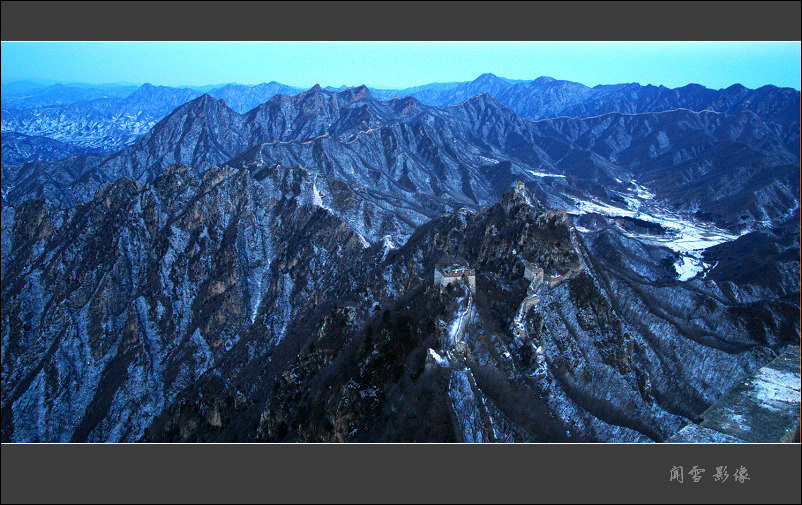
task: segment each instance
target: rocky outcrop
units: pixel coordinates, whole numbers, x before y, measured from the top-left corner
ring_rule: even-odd
[[[147,187],[125,178],[101,187],[91,202],[64,213],[40,201],[30,201],[14,210],[8,248],[3,251],[3,440],[137,440],[154,417],[207,370],[219,371],[215,366],[248,334],[258,335],[249,345],[267,349],[282,340],[294,316],[318,295],[329,276],[322,272],[336,265],[325,261],[327,254],[353,256],[364,248],[356,233],[324,209],[300,205],[292,185],[276,188],[266,178],[263,185],[254,182],[247,171],[221,168],[208,171],[199,179],[186,166],[174,166]],[[298,192],[311,192],[312,181],[304,170],[284,173]],[[299,277],[298,254],[305,259],[307,268],[324,270]]]
[[[700,423],[687,426],[666,441],[676,443],[701,443],[723,441],[760,443],[799,442],[800,410],[800,371],[799,364],[800,350],[798,346],[789,346],[774,360],[740,383],[699,416]]]

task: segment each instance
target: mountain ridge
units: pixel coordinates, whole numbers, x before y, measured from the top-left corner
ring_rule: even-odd
[[[583,117],[618,110],[622,112],[653,112],[684,107],[699,111],[709,107],[727,113],[742,110],[755,110],[767,121],[791,125],[790,131],[798,124],[799,92],[790,88],[767,86],[752,90],[736,85],[720,90],[714,90],[691,84],[677,88],[642,86],[636,83],[588,87],[582,84],[542,77],[531,81],[517,82],[484,73],[476,79],[444,88],[438,83],[400,90],[372,90],[376,97],[384,99],[411,94],[427,105],[441,107],[458,103],[487,90],[522,117],[533,119],[562,116]],[[170,107],[150,110],[136,122],[125,118],[133,111],[118,99],[103,99],[91,105],[84,104],[76,110],[74,104],[25,110],[9,110],[4,106],[3,129],[33,135],[46,136],[109,152],[129,143],[178,105],[188,99],[200,95],[200,91],[160,86],[156,89],[171,90]],[[207,91],[214,96],[227,99],[227,103],[239,113],[245,113],[264,103],[277,94],[296,94],[304,90],[272,82],[252,86],[228,84]],[[88,133],[81,133],[80,118],[89,116],[103,128],[103,135],[87,138]],[[114,116],[109,125],[104,114]],[[142,92],[141,86],[133,93]]]
[[[612,112],[588,118],[555,118],[534,121],[523,118],[486,92],[440,110],[426,105],[412,97],[381,102],[364,86],[331,93],[318,86],[295,96],[277,95],[242,116],[207,93],[179,107],[130,146],[104,159],[87,181],[113,180],[123,174],[145,184],[172,163],[186,163],[201,171],[222,163],[255,163],[243,158],[245,152],[265,163],[309,166],[326,176],[356,182],[365,187],[386,191],[389,186],[415,188],[412,192],[450,205],[476,207],[500,195],[489,190],[495,172],[480,159],[495,159],[504,170],[513,170],[504,184],[511,183],[512,173],[539,187],[539,197],[554,189],[545,190],[542,177],[529,175],[545,171],[563,178],[569,176],[583,178],[597,187],[579,198],[609,198],[608,191],[633,176],[645,182],[662,198],[669,197],[673,206],[711,206],[728,193],[711,194],[709,190],[720,183],[705,182],[706,193],[684,198],[681,193],[700,176],[724,178],[723,189],[737,193],[743,184],[733,186],[731,172],[739,170],[760,185],[774,184],[773,180],[763,180],[753,163],[785,174],[777,201],[758,200],[757,206],[745,208],[734,199],[715,210],[727,227],[744,226],[735,216],[745,215],[752,223],[785,213],[797,197],[792,186],[798,158],[788,151],[783,131],[762,121],[754,112],[746,111],[731,115],[709,111],[698,112],[682,109],[652,113]],[[712,162],[712,155],[734,142],[746,145],[733,160]],[[92,184],[83,190],[79,184],[76,195],[80,199],[90,198],[94,190]],[[367,178],[361,167],[369,153],[373,174]],[[462,190],[447,189],[444,178],[460,182]],[[571,200],[550,198],[551,205],[570,206]],[[682,178],[677,180],[675,168],[685,166]],[[409,179],[413,165],[419,182]],[[450,147],[457,142],[462,147],[459,154]],[[564,185],[563,195],[571,195],[572,189]],[[380,134],[382,143],[369,140]],[[430,182],[420,179],[425,172]]]

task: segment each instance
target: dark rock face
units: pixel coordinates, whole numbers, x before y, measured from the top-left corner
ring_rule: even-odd
[[[342,296],[349,301],[335,305],[308,333],[299,354],[291,353],[292,364],[275,372],[266,403],[228,411],[230,418],[246,417],[256,425],[250,439],[277,441],[576,440],[664,440],[710,403],[731,380],[719,373],[723,368],[741,377],[772,357],[772,347],[750,340],[738,318],[710,312],[717,286],[711,282],[685,287],[678,283],[642,283],[627,289],[612,287],[615,271],[595,259],[567,222],[530,200],[512,193],[484,213],[463,213],[438,219],[420,228],[403,248],[387,251],[375,246],[365,252],[383,259]],[[223,440],[235,437],[230,428],[194,422],[192,412],[204,412],[216,405],[235,405],[234,391],[245,392],[252,376],[232,386],[215,379],[216,396],[209,397],[210,386],[199,387],[193,402],[176,407],[155,422],[149,440]],[[542,265],[547,272],[565,272],[583,262],[585,270],[552,289],[541,289],[539,304],[525,315],[526,335],[521,339],[510,336],[510,322],[526,292],[522,260]],[[443,292],[431,284],[432,266],[441,255],[466,258],[478,275],[476,298],[468,302],[466,287]],[[666,312],[667,305],[698,304],[697,312],[723,341],[733,329],[745,337],[739,349],[723,349],[717,338],[700,339],[694,329]],[[460,312],[470,314],[462,336],[464,355],[449,354],[450,365],[427,366],[427,348],[446,356],[443,342]],[[774,349],[792,342],[799,331],[798,326],[778,335]],[[465,377],[466,388],[459,389],[459,377]],[[671,299],[660,307],[656,300]]]
[[[289,172],[281,191],[254,183],[247,172],[227,169],[208,170],[202,178],[194,178],[186,167],[176,167],[145,188],[126,178],[101,187],[94,199],[63,214],[41,201],[30,201],[16,209],[10,224],[10,253],[3,260],[3,378],[3,438],[18,440],[127,440],[139,438],[149,419],[163,408],[236,344],[248,328],[281,341],[287,320],[298,307],[275,303],[276,297],[291,295],[294,283],[289,275],[281,273],[296,255],[284,251],[296,241],[274,243],[275,238],[313,233],[309,221],[317,214],[325,214],[312,225],[321,229],[317,237],[345,236],[335,249],[340,254],[352,254],[349,249],[363,249],[354,232],[318,207],[299,208],[293,194],[309,184],[306,171]],[[315,289],[314,283],[294,290],[303,298]],[[40,416],[41,423],[28,424],[26,416]]]
[[[747,109],[726,113],[679,110],[529,121],[485,93],[441,110],[409,97],[379,101],[364,86],[332,93],[317,86],[294,97],[278,95],[242,115],[208,94],[179,106],[134,143],[110,156],[78,155],[55,161],[2,165],[2,439],[12,441],[663,441],[689,423],[739,380],[754,373],[799,337],[799,157],[788,149],[788,131]],[[677,272],[684,256],[672,244],[692,232],[699,243],[712,236],[690,274]],[[435,266],[451,261],[470,268],[476,275],[442,286],[434,283]],[[486,75],[482,86],[518,86]],[[158,102],[158,88],[141,91]]]

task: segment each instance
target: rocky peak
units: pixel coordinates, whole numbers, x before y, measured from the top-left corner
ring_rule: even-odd
[[[352,103],[356,101],[368,101],[374,99],[372,95],[366,85],[363,84],[359,86],[354,88],[349,88],[345,90],[338,92],[337,94],[344,98],[348,103]]]
[[[187,89],[172,88],[164,86],[156,86],[149,83],[145,83],[125,99],[125,103],[134,104],[139,103],[152,102],[162,100],[170,100],[172,96],[192,97],[198,95],[197,92]]]
[[[205,93],[199,97],[191,102],[199,105],[206,106],[214,103],[218,103],[218,101],[208,93]]]
[[[307,91],[296,96],[293,101],[301,105],[304,112],[314,112],[320,109],[327,100],[333,94],[322,89],[319,84],[316,84]]]
[[[501,118],[513,124],[520,122],[520,118],[507,107],[486,91],[472,97],[460,104],[453,106],[460,108],[476,119],[481,118],[483,122],[485,118],[492,117],[497,120]]]
[[[465,103],[474,106],[487,107],[491,107],[495,109],[501,109],[506,107],[501,103],[488,92],[484,91],[468,99]]]
[[[743,93],[749,90],[746,87],[739,83],[736,83],[726,88],[726,91],[734,93]],[[697,86],[702,87],[699,85],[695,85]]]
[[[498,205],[504,209],[509,214],[514,213],[516,209],[524,209],[536,213],[541,213],[546,212],[546,208],[526,186],[523,182],[517,181],[499,200]]]
[[[411,96],[400,98],[395,98],[389,102],[393,108],[396,113],[405,115],[419,109],[423,104],[413,97]]]
[[[319,84],[315,84],[315,85],[305,92],[299,94],[296,98],[300,101],[304,101],[310,99],[319,99],[323,96],[328,96],[332,94],[332,93],[322,89]]]
[[[100,185],[93,200],[103,202],[107,208],[115,208],[123,205],[142,190],[142,185],[135,181],[126,177],[122,177],[112,182],[106,182]]]

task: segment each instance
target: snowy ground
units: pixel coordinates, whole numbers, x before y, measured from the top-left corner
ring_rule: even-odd
[[[528,173],[536,177],[551,177],[564,178],[567,176],[560,174],[555,174],[543,172],[538,172],[530,170],[527,170]]]
[[[644,242],[667,247],[682,255],[674,265],[680,281],[692,279],[699,273],[705,272],[714,267],[702,261],[702,252],[709,247],[734,240],[749,230],[736,234],[718,228],[710,224],[686,218],[662,206],[654,201],[654,194],[646,188],[634,182],[629,193],[619,193],[627,203],[627,207],[621,207],[595,201],[575,200],[576,208],[567,210],[569,214],[578,215],[589,213],[595,213],[611,217],[630,217],[661,225],[668,232],[662,236],[657,236],[625,232],[626,235]],[[576,228],[583,233],[590,231],[584,228]]]

